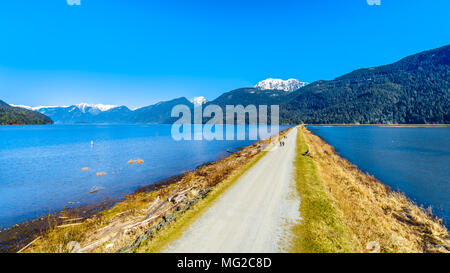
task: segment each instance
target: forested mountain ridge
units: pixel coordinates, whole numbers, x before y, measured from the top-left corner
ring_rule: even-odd
[[[53,124],[52,120],[48,117],[42,114],[33,111],[18,107],[13,107],[1,100],[0,101],[0,125],[21,125],[44,124]]]
[[[171,112],[174,106],[179,105],[185,105],[191,108],[195,105],[188,100],[188,99],[184,97],[180,97],[169,101],[165,101],[152,105],[145,107],[139,108],[134,111],[134,115],[132,121],[135,123],[172,123],[173,119],[171,116]]]
[[[281,104],[281,122],[294,124],[303,122],[308,123],[339,124],[343,123],[358,124],[375,124],[398,123],[404,124],[445,123],[450,123],[449,107],[450,91],[450,45],[423,52],[404,58],[393,64],[370,68],[357,70],[330,81],[316,81],[290,94],[288,99]]]

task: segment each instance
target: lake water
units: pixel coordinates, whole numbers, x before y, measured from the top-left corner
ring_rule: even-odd
[[[141,186],[150,184],[158,180],[193,169],[201,164],[228,156],[227,150],[235,151],[238,147],[248,146],[256,141],[248,140],[221,141],[174,141],[171,136],[171,125],[47,125],[45,126],[0,126],[0,227],[5,228],[17,223],[40,217],[67,207],[84,205],[106,200],[110,198],[119,198]],[[128,164],[129,159],[144,159],[144,164]],[[100,188],[98,192],[89,194],[93,186]],[[99,172],[106,172],[106,176],[95,176]],[[81,171],[85,167],[89,167],[89,171]],[[281,130],[288,126],[280,126]],[[94,146],[90,145],[92,139]],[[68,204],[74,202],[73,206]]]
[[[450,207],[450,127],[394,127],[362,126],[307,126],[311,131],[336,148],[339,154],[356,165],[362,170],[371,174],[384,183],[404,193],[413,200],[424,207],[432,206],[434,213],[444,219],[444,223],[449,227]]]

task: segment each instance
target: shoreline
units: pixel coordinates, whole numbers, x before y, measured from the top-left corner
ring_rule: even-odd
[[[305,220],[293,229],[297,240],[293,242],[293,251],[298,252],[444,252],[450,252],[450,243],[448,230],[442,223],[442,219],[435,216],[431,209],[427,210],[419,206],[402,192],[396,191],[374,177],[360,170],[357,165],[340,156],[331,145],[304,127],[298,141],[298,150],[296,162],[297,170],[297,190],[302,201],[300,213]],[[302,155],[306,150],[310,151],[307,156]]]
[[[158,180],[151,184],[140,186],[132,192],[125,194],[120,198],[110,199],[85,205],[78,207],[72,207],[60,210],[54,212],[40,217],[14,224],[10,227],[6,228],[0,230],[0,253],[4,252],[8,252],[8,249],[14,252],[18,251],[27,244],[39,237],[39,234],[44,233],[50,228],[50,225],[61,225],[64,221],[61,217],[65,217],[65,215],[76,215],[75,218],[80,218],[87,219],[96,215],[104,211],[125,200],[127,195],[131,195],[156,190],[161,187],[176,183],[184,173],[183,173]],[[200,165],[192,170],[192,171],[205,164],[208,164],[209,162]]]
[[[157,180],[150,184],[139,186],[133,191],[122,195],[122,197],[112,199],[108,198],[105,200],[76,207],[71,207],[53,212],[33,219],[17,223],[7,228],[0,229],[0,253],[4,252],[8,252],[8,249],[14,252],[18,251],[36,238],[40,236],[39,234],[47,232],[51,225],[60,225],[65,221],[59,217],[69,214],[76,218],[88,219],[97,215],[126,200],[127,196],[155,191],[163,187],[175,184],[181,180],[184,175],[197,170],[205,166],[212,165],[225,158],[223,158],[203,163],[189,170]],[[226,158],[254,144],[236,148],[236,152],[231,152]]]
[[[413,135],[418,136],[426,135],[435,136],[447,135],[450,125],[428,126],[385,126],[361,127],[357,132],[377,132],[383,139],[372,140],[373,144],[367,145],[368,141],[363,136],[363,141],[354,142],[353,136],[349,135],[342,136],[342,132],[352,132],[351,128],[357,130],[356,126],[323,126],[305,125],[310,132],[332,147],[336,151],[337,155],[357,166],[362,172],[374,177],[386,185],[405,195],[420,207],[433,208],[433,214],[443,220],[443,224],[446,228],[450,228],[450,220],[444,197],[435,192],[445,192],[444,188],[446,175],[439,172],[444,168],[440,165],[446,160],[441,159],[437,162],[418,166],[413,163],[425,161],[432,157],[445,156],[447,151],[442,145],[442,139],[426,139],[430,142],[424,144],[411,143],[409,136]],[[407,146],[409,150],[424,148],[420,152],[416,150],[407,152],[399,148]],[[394,129],[385,131],[384,128],[410,128],[398,131]],[[423,170],[427,171],[428,177],[423,177]],[[420,187],[429,184],[429,189]],[[423,158],[423,153],[427,153],[427,158]],[[381,155],[388,160],[380,160]],[[428,143],[440,143],[432,146]],[[390,168],[393,163],[396,168]],[[383,142],[384,138],[390,141]],[[438,170],[440,175],[435,175]],[[440,181],[439,185],[434,181]],[[389,134],[388,138],[384,134]],[[396,165],[399,161],[401,164]],[[421,128],[415,130],[413,128]],[[359,133],[355,133],[360,137]]]

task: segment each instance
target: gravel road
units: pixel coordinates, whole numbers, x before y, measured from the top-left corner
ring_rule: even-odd
[[[193,223],[181,237],[166,248],[166,252],[186,253],[207,252],[231,253],[248,252],[285,252],[286,243],[289,239],[289,225],[301,219],[299,213],[300,200],[296,193],[293,177],[293,162],[295,158],[297,127],[289,132],[283,148],[277,145],[249,170],[209,208],[203,214],[197,221]]]

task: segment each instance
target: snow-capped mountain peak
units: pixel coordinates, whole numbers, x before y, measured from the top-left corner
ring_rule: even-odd
[[[92,108],[101,111],[101,112],[110,110],[111,109],[118,107],[117,105],[113,105],[95,104],[81,103],[74,106],[78,107],[83,113],[85,113],[87,108]]]
[[[16,107],[18,107],[23,108],[28,110],[37,111],[43,108],[66,108],[70,106],[65,105],[67,106],[40,106],[32,107],[24,105],[17,105],[11,104],[11,106]]]
[[[69,105],[55,106],[40,106],[32,107],[24,105],[15,105],[11,104],[11,106],[16,107],[24,108],[29,110],[38,111],[42,109],[55,108],[67,108],[72,107],[71,111],[75,110],[75,108],[78,108],[81,112],[86,113],[86,111],[96,111],[103,112],[118,107],[117,105],[113,105],[95,104],[82,103],[74,105],[70,106]]]
[[[23,108],[29,110],[34,110],[33,107],[28,106],[24,105],[20,105],[10,104],[10,106],[15,107]]]
[[[281,80],[283,79],[275,79],[269,78],[267,79],[259,82],[255,87],[261,90],[281,90],[289,92],[290,91],[296,90],[308,84],[309,83],[303,82],[301,82],[295,79]]]
[[[195,105],[201,105],[207,103],[207,100],[202,96],[198,96],[200,97],[195,97],[189,101]]]

